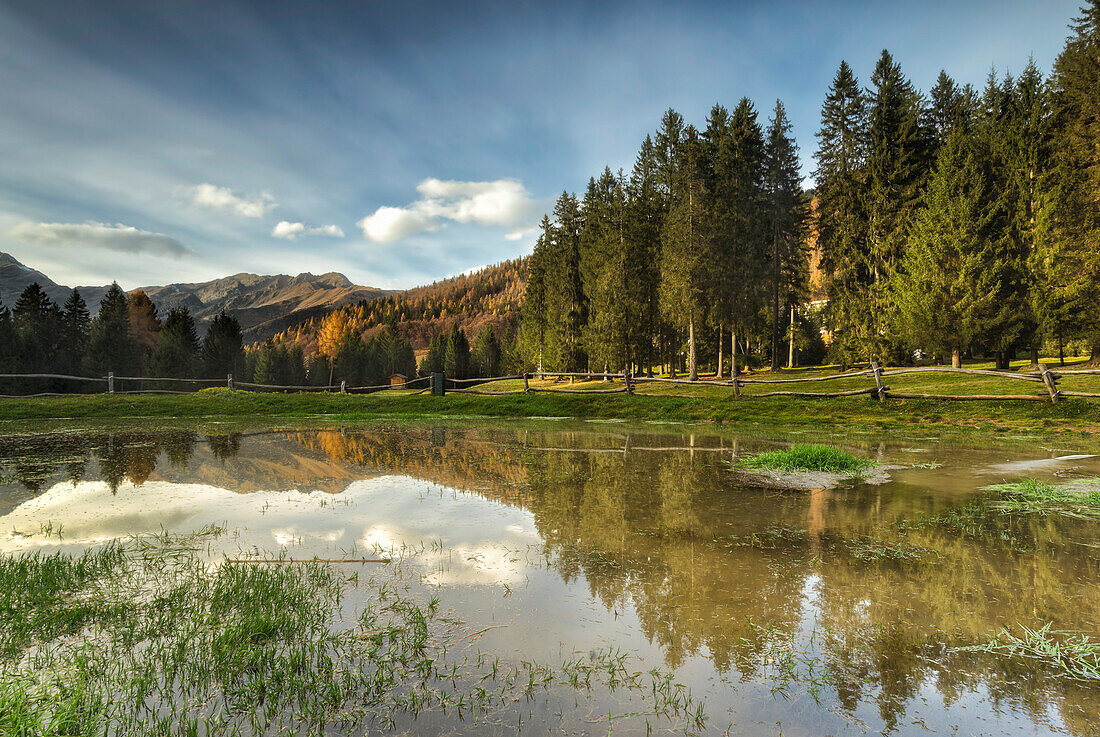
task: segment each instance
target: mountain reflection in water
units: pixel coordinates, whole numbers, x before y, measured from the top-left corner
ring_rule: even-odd
[[[394,425],[367,429],[271,431],[206,435],[188,431],[49,434],[0,438],[0,550],[27,550],[51,545],[31,522],[62,521],[71,547],[113,537],[222,519],[247,527],[277,546],[314,545],[316,550],[417,545],[428,583],[441,586],[519,586],[541,566],[567,587],[581,586],[606,625],[628,615],[667,666],[683,671],[713,706],[748,681],[775,684],[774,655],[784,649],[829,675],[830,693],[816,701],[739,704],[740,719],[777,721],[812,735],[830,718],[842,732],[855,726],[909,733],[968,731],[1095,734],[1100,698],[1099,684],[1068,681],[1036,662],[953,652],[950,647],[978,643],[1017,623],[1091,634],[1100,630],[1100,538],[1095,523],[1059,517],[1005,518],[983,534],[910,523],[967,503],[1003,464],[1035,457],[1013,448],[963,448],[933,443],[846,442],[854,452],[900,466],[885,485],[846,483],[835,489],[781,491],[749,486],[730,469],[737,454],[775,446],[764,439],[613,428]],[[536,632],[555,608],[536,601],[515,615]],[[1078,474],[1100,475],[1097,459],[1077,458]],[[501,634],[503,645],[518,647],[528,635]],[[1047,475],[1070,467],[1057,462],[1040,465]]]

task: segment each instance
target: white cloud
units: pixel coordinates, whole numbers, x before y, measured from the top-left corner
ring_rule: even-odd
[[[260,218],[276,207],[272,196],[266,192],[256,196],[247,197],[238,195],[228,188],[206,183],[185,189],[186,194],[192,203],[198,206],[219,210],[228,211],[243,217]]]
[[[441,220],[492,226],[513,227],[530,222],[536,215],[540,204],[532,198],[520,181],[506,179],[478,182],[447,181],[430,178],[422,181],[417,187],[421,199],[405,207],[381,207],[373,214],[362,219],[358,224],[367,238],[377,242],[392,242],[423,231],[435,229]],[[508,239],[516,240],[521,236]]]
[[[341,228],[334,224],[330,224],[309,229],[309,234],[323,235],[336,238],[345,238],[345,233]]]
[[[177,257],[196,254],[177,240],[166,235],[142,230],[121,224],[112,225],[96,222],[78,223],[64,223],[24,222],[14,227],[8,235],[25,243],[48,246],[84,245],[89,247],[128,253],[150,253]]]
[[[504,236],[507,241],[518,241],[529,237],[538,231],[538,227],[531,227],[527,228],[522,228],[509,232]]]
[[[277,238],[291,239],[292,240],[305,231],[305,224],[298,222],[279,221],[272,230],[271,235]]]
[[[278,221],[271,233],[273,237],[291,240],[295,240],[300,235],[320,235],[338,238],[343,238],[345,235],[342,229],[335,225],[330,225],[308,228],[301,222]]]
[[[423,231],[436,229],[436,219],[413,208],[388,207],[384,206],[377,209],[374,214],[362,218],[357,224],[362,230],[365,237],[370,240],[381,243],[393,242]]]

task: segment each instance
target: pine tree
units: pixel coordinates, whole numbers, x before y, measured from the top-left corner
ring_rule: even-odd
[[[915,216],[902,268],[893,276],[892,291],[898,311],[898,331],[906,334],[912,345],[934,352],[952,355],[953,365],[959,366],[962,353],[976,344],[994,339],[1002,329],[1003,295],[1012,272],[1004,256],[1008,231],[1008,213],[998,192],[987,144],[982,140],[958,130],[949,135],[939,153],[935,170],[922,199],[924,207]]]
[[[714,259],[718,269],[716,306],[722,315],[729,317],[731,377],[738,373],[739,340],[743,340],[765,300],[764,273],[769,241],[763,213],[765,208],[764,183],[765,142],[755,107],[748,98],[742,98],[731,115],[726,146],[717,146],[712,165],[714,180]]]
[[[626,259],[628,286],[627,299],[635,314],[629,318],[631,327],[629,342],[636,361],[645,364],[647,373],[651,376],[654,359],[653,351],[660,324],[659,299],[660,267],[660,237],[663,215],[658,188],[658,171],[655,145],[648,134],[642,144],[632,172],[629,184],[627,208],[627,255]]]
[[[1012,216],[1011,227],[1020,246],[1013,268],[1018,277],[1018,289],[1013,301],[1019,304],[1019,332],[1030,351],[1033,364],[1037,364],[1044,333],[1053,336],[1059,332],[1059,313],[1049,287],[1050,224],[1052,200],[1049,194],[1051,155],[1048,97],[1041,73],[1032,59],[1008,93],[1008,108],[996,133],[1000,141],[1000,184]]]
[[[0,373],[15,373],[17,369],[16,363],[18,346],[10,310],[0,301]]]
[[[672,192],[672,205],[662,231],[661,284],[661,304],[667,315],[687,331],[688,370],[690,380],[698,379],[696,328],[703,316],[704,272],[709,244],[709,225],[704,152],[701,141],[694,127],[688,125],[678,153],[677,175]]]
[[[1055,63],[1050,82],[1054,165],[1052,173],[1054,211],[1053,215],[1050,288],[1060,306],[1066,332],[1084,339],[1091,345],[1092,363],[1100,363],[1100,207],[1100,148],[1095,144],[1100,138],[1100,40],[1100,0],[1089,0],[1071,26],[1073,32]]]
[[[427,354],[423,360],[422,369],[423,373],[428,374],[444,372],[446,355],[447,339],[441,332],[432,337]]]
[[[70,294],[65,303],[62,316],[63,328],[62,332],[63,338],[61,349],[64,359],[60,365],[66,373],[80,373],[86,352],[91,322],[91,318],[85,302],[78,291],[74,289]]]
[[[582,274],[589,313],[585,334],[586,354],[601,369],[622,369],[629,361],[629,325],[632,316],[628,313],[629,293],[627,214],[626,196],[621,173],[617,178],[606,167],[599,180],[591,182],[584,203],[584,227],[582,233]]]
[[[359,386],[374,385],[369,376],[368,363],[368,348],[361,335],[358,331],[348,331],[341,341],[334,359],[335,376],[351,386]]]
[[[822,126],[817,134],[816,169],[817,199],[815,224],[828,297],[828,320],[836,356],[843,362],[867,356],[874,329],[870,317],[871,288],[873,283],[868,229],[866,160],[868,143],[866,109],[857,79],[846,62],[841,62],[822,107]]]
[[[907,221],[919,208],[921,188],[927,175],[927,158],[931,148],[929,132],[924,123],[925,114],[922,98],[905,77],[888,52],[884,50],[872,76],[872,86],[868,93],[868,141],[867,158],[870,273],[872,278],[870,308],[871,323],[866,334],[868,352],[871,358],[897,357],[896,346],[891,345],[885,326],[889,308],[886,287],[888,280],[897,268],[905,249]]]
[[[553,229],[553,288],[550,294],[552,324],[556,329],[555,342],[559,345],[561,369],[565,371],[580,371],[586,367],[587,357],[583,348],[583,333],[588,320],[588,305],[584,293],[581,266],[581,233],[583,226],[583,216],[576,197],[564,191],[559,198],[554,210],[555,222]]]
[[[256,355],[252,381],[257,384],[278,385],[282,384],[279,362],[279,350],[272,338],[267,338]]]
[[[152,355],[152,366],[156,376],[179,378],[189,378],[194,375],[196,363],[199,355],[200,345],[193,319],[187,307],[178,307],[170,310],[157,337],[157,344]]]
[[[529,260],[525,299],[521,312],[521,330],[520,341],[523,353],[530,365],[542,370],[544,355],[546,351],[548,334],[550,330],[550,303],[549,296],[553,242],[552,224],[545,214],[540,224],[540,234]],[[442,356],[446,346],[441,343],[438,368],[428,368],[432,371],[442,371]],[[434,367],[436,363],[429,363],[428,367]]]
[[[475,338],[471,353],[471,357],[475,376],[486,378],[500,375],[501,363],[501,347],[491,326],[485,325]]]
[[[460,379],[469,378],[470,366],[470,351],[469,344],[464,332],[456,324],[453,325],[447,340],[444,364],[444,371],[449,378]]]
[[[223,311],[213,319],[202,342],[201,359],[204,375],[210,378],[220,378],[240,372],[244,354],[241,328],[237,319]]]
[[[110,371],[120,375],[135,375],[140,369],[140,355],[137,347],[130,335],[130,325],[125,293],[121,289],[117,283],[113,283],[101,301],[99,311],[90,327],[87,357],[87,368],[95,374],[104,375]]]
[[[770,232],[771,324],[771,369],[777,371],[781,366],[780,343],[784,330],[785,318],[802,298],[808,278],[808,271],[804,237],[807,212],[802,192],[797,146],[790,134],[792,129],[781,102],[777,100],[766,138],[764,169],[766,210],[764,211]]]
[[[59,367],[61,342],[63,337],[62,318],[59,308],[36,281],[25,288],[16,302],[11,315],[18,348],[18,362],[21,372],[32,373],[48,373]]]

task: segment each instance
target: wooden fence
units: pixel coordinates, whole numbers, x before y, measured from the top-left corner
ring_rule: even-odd
[[[903,399],[1048,401],[1053,403],[1064,397],[1085,397],[1100,398],[1100,393],[1064,390],[1059,388],[1058,381],[1065,375],[1100,375],[1100,369],[1060,369],[1056,372],[1043,365],[1038,372],[1014,372],[934,366],[885,369],[873,362],[869,369],[827,375],[790,378],[772,378],[765,376],[739,376],[734,379],[689,379],[635,376],[630,373],[566,372],[532,372],[508,376],[464,379],[444,378],[445,389],[453,393],[494,396],[537,393],[576,394],[585,395],[623,393],[636,396],[638,386],[647,383],[697,386],[728,387],[734,397],[759,398],[782,396],[805,398],[832,398],[868,395],[880,401]],[[412,390],[417,395],[432,391],[432,376],[426,376],[397,383],[366,386],[348,386],[346,382],[322,386],[278,385],[234,381],[232,374],[223,379],[116,376],[112,372],[104,377],[87,377],[62,374],[0,374],[0,380],[51,380],[102,385],[105,392],[113,394],[188,394],[205,385],[218,385],[256,391],[370,393],[387,390]],[[1001,394],[930,394],[893,391],[884,381],[890,377],[918,373],[939,373],[1011,380],[1030,385],[1039,390],[1031,393]],[[782,385],[864,378],[869,382],[868,387],[836,392],[820,391],[778,390],[746,393],[741,390],[750,385]],[[602,389],[532,386],[531,380],[548,378],[590,381],[599,380],[622,385]],[[523,387],[498,391],[484,388],[498,382],[523,380]],[[0,397],[63,396],[74,392],[40,392],[20,395],[0,394]],[[638,396],[668,396],[698,398],[692,394],[642,394]],[[146,387],[147,382],[158,386],[189,385],[190,389]],[[123,389],[116,382],[138,382],[138,388]]]

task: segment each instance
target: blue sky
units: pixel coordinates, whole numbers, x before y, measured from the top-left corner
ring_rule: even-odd
[[[742,95],[754,100],[764,121],[778,97],[788,108],[808,176],[822,98],[841,59],[847,59],[865,85],[882,48],[888,48],[917,87],[928,91],[942,67],[959,81],[981,85],[991,68],[1017,73],[1033,55],[1045,74],[1062,46],[1078,2],[754,2],[590,3],[244,2],[0,0],[0,248],[66,284],[101,284],[116,279],[125,287],[209,279],[237,272],[284,273],[341,271],[358,283],[401,289],[530,252],[533,226],[561,190],[577,191],[606,165],[629,170],[640,142],[669,106],[699,125],[715,101],[733,107]]]

